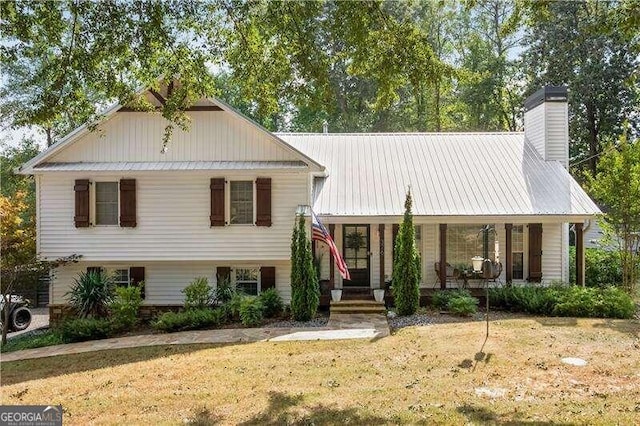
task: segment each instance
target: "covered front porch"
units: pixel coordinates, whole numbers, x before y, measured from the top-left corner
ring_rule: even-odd
[[[522,285],[529,283],[540,283],[549,284],[554,281],[569,282],[569,233],[575,231],[577,251],[576,268],[579,282],[583,281],[584,259],[583,253],[582,222],[574,224],[570,232],[570,222],[533,217],[534,221],[511,218],[487,218],[481,222],[476,218],[447,218],[446,222],[427,217],[415,216],[414,221],[416,229],[416,243],[421,256],[422,278],[420,285],[422,298],[425,302],[433,292],[441,289],[468,288],[472,292],[483,289],[485,285],[498,286],[507,284]],[[314,241],[312,247],[314,258],[319,269],[322,298],[321,304],[328,305],[331,289],[342,289],[344,299],[372,298],[373,289],[388,289],[392,284],[394,241],[399,229],[400,218],[385,218],[383,223],[363,220],[356,222],[352,220],[342,222],[334,218],[321,218],[327,227],[350,270],[352,280],[342,280],[325,243]],[[501,268],[495,278],[487,282],[478,275],[474,275],[471,260],[475,255],[492,261]]]

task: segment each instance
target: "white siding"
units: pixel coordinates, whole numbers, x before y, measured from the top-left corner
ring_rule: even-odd
[[[77,229],[74,225],[74,180],[92,176],[69,174],[47,174],[39,177],[40,219],[39,247],[43,256],[54,258],[74,253],[82,255],[86,261],[155,260],[269,260],[288,260],[290,256],[290,238],[297,206],[308,202],[307,175],[303,173],[272,173],[272,227],[245,225],[210,227],[210,178],[225,175],[196,172],[168,173],[154,173],[118,175],[101,175],[100,180],[117,180],[124,177],[137,178],[137,228],[122,228],[118,226],[98,226]],[[233,174],[229,171],[225,176],[229,179],[252,179],[263,175]]]
[[[119,112],[112,118],[99,126],[97,130],[89,133],[51,158],[48,162],[65,162],[172,161],[251,161],[268,160],[272,161],[299,160],[300,156],[275,142],[273,138],[226,112],[220,111],[210,112],[190,112],[191,124],[190,129],[185,132],[174,126],[173,136],[167,153],[161,153],[164,130],[168,123],[159,113],[129,112]]]
[[[543,159],[550,161],[559,161],[566,169],[568,165],[568,107],[566,102],[546,102],[525,113],[524,123],[525,133],[525,139],[532,143]]]
[[[290,263],[286,261],[278,261],[265,263],[257,260],[252,262],[242,261],[231,261],[223,264],[212,262],[151,262],[130,264],[121,262],[104,262],[100,263],[82,262],[66,266],[57,270],[51,284],[51,304],[67,303],[66,295],[73,283],[75,278],[89,266],[101,266],[111,273],[114,269],[126,268],[133,266],[145,266],[145,290],[146,296],[144,304],[149,305],[160,305],[183,304],[184,296],[181,291],[197,277],[207,277],[211,286],[216,287],[216,266],[233,266],[237,267],[246,266],[257,267],[262,266],[276,266],[276,288],[287,304],[290,300],[291,295],[290,286]]]
[[[568,127],[568,106],[566,102],[545,102],[546,114],[546,119],[545,123],[546,131],[546,160],[557,161],[561,162],[565,168],[568,168],[568,146],[569,142]]]
[[[532,144],[543,159],[546,159],[545,138],[546,134],[545,129],[545,105],[544,103],[524,113],[524,124],[525,140]]]
[[[436,285],[437,278],[435,272],[434,264],[436,261],[436,249],[438,245],[438,241],[437,236],[438,232],[437,225],[431,224],[422,224],[422,263],[423,267],[422,274],[422,280],[421,287],[432,288]]]
[[[559,223],[555,224],[544,224],[542,235],[542,272],[543,282],[548,284],[555,280],[563,280],[563,262],[566,258],[563,254],[564,243],[563,242],[563,224]]]

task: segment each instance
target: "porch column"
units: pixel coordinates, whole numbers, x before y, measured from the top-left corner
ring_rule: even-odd
[[[439,224],[440,240],[440,258],[439,262],[440,266],[439,271],[439,277],[441,286],[441,290],[446,288],[446,276],[447,272],[446,261],[446,242],[447,224]]]
[[[584,242],[583,227],[583,223],[574,223],[575,234],[576,256],[576,285],[583,286],[585,285],[584,262]]]
[[[510,284],[512,281],[513,258],[512,247],[512,232],[513,224],[507,223],[505,226],[505,264],[506,282]]]
[[[334,289],[335,287],[335,269],[334,258],[331,254],[330,257],[330,261],[329,259],[330,267],[330,275],[329,279],[330,283],[329,282],[330,289]],[[329,224],[329,232],[332,239],[335,243],[335,224]]]
[[[379,238],[379,254],[380,260],[379,258],[380,265],[379,269],[380,271],[380,275],[379,288],[384,289],[385,287],[385,255],[384,251],[385,245],[385,225],[380,223],[378,228]]]

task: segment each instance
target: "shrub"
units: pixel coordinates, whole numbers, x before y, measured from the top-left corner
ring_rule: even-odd
[[[236,320],[239,316],[240,308],[243,302],[248,296],[241,292],[235,292],[230,301],[223,306],[228,316]]]
[[[299,215],[292,234],[291,255],[291,311],[294,319],[300,321],[307,321],[312,319],[317,312],[320,299],[320,289],[317,275],[313,263],[310,241],[307,239],[306,232],[305,220],[303,215]]]
[[[511,287],[493,288],[489,290],[490,305],[513,311],[523,312],[531,314],[546,315],[551,315],[557,302],[559,294],[563,287],[555,286],[550,287]]]
[[[237,292],[234,286],[233,287],[229,278],[223,278],[218,281],[216,288],[214,291],[214,304],[223,305],[229,302]]]
[[[448,304],[452,297],[472,297],[468,290],[464,289],[456,289],[454,290],[439,290],[434,293],[431,301],[433,306],[439,309],[448,309]]]
[[[246,326],[251,327],[256,326],[261,324],[263,317],[263,306],[260,299],[257,297],[245,297],[240,305],[239,314],[242,324]]]
[[[270,318],[274,317],[278,315],[283,312],[284,308],[284,303],[281,297],[275,288],[271,288],[262,292],[259,297],[261,303],[263,307],[263,313],[265,317]]]
[[[30,333],[17,336],[10,339],[4,344],[0,345],[0,352],[8,352],[42,347],[60,344],[64,343],[60,336],[59,332],[56,330],[49,329],[34,333]]]
[[[613,285],[620,285],[622,282],[622,266],[619,252],[606,250],[598,248],[585,248],[585,285],[591,287],[607,287]],[[575,247],[570,247],[570,282],[576,283],[575,264]]]
[[[69,297],[69,302],[75,309],[81,318],[94,317],[96,318],[105,317],[107,313],[107,308],[112,299],[113,279],[103,272],[92,272],[81,273],[78,279],[75,279],[72,288],[67,294]]]
[[[202,309],[212,304],[214,297],[214,293],[212,287],[210,286],[206,277],[198,277],[191,283],[181,291],[185,296],[185,309]]]
[[[630,318],[634,315],[635,307],[633,301],[622,289],[614,287],[599,288],[593,287],[563,286],[553,286],[549,287],[510,287],[489,289],[490,305],[512,311],[525,312],[531,314],[585,317]]]
[[[141,288],[140,286],[129,286],[127,287],[117,287],[115,290],[115,297],[110,305],[111,319],[114,329],[118,330],[118,331],[130,329],[138,322],[138,312],[142,303]]]
[[[219,308],[214,309],[206,308],[201,309],[191,309],[180,312],[167,312],[161,315],[156,321],[152,322],[152,327],[157,330],[165,332],[171,332],[200,329],[220,325],[224,323],[225,319],[225,313],[223,309]]]
[[[622,288],[611,286],[605,288],[600,292],[601,296],[596,305],[595,311],[599,317],[616,318],[621,318],[625,319],[633,317],[636,311],[636,306],[632,298]]]
[[[62,323],[57,330],[61,338],[65,343],[78,342],[107,338],[111,335],[112,329],[110,320],[99,318],[78,318],[69,320]]]
[[[479,301],[474,297],[458,294],[450,298],[447,304],[447,309],[453,314],[461,316],[469,316],[477,313],[477,308]]]
[[[412,203],[412,199],[409,191],[406,197],[404,218],[395,241],[395,252],[392,276],[394,302],[398,315],[410,315],[415,313],[419,306],[419,284],[421,277],[420,256],[416,246],[415,237],[415,230],[411,211]]]

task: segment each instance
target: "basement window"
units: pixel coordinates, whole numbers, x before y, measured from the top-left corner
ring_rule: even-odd
[[[258,295],[259,289],[259,268],[235,268],[235,278],[236,290],[248,295]]]

